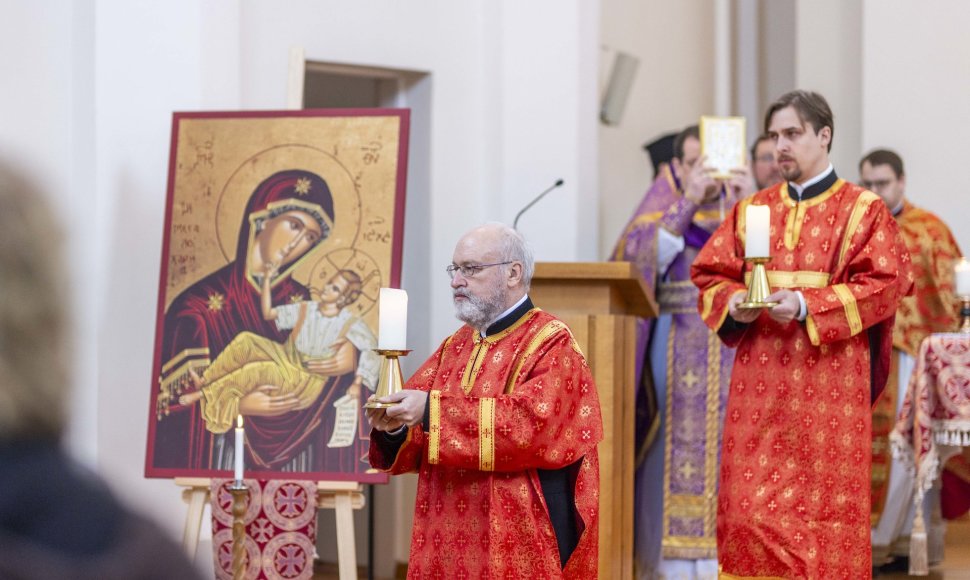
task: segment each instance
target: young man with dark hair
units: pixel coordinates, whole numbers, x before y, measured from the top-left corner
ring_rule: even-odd
[[[838,178],[829,160],[834,119],[825,99],[816,93],[794,90],[770,106],[764,128],[774,142],[783,182],[740,202],[700,252],[692,267],[692,279],[701,291],[698,305],[702,317],[727,345],[737,347],[724,423],[717,519],[718,560],[725,578],[867,578],[871,573],[869,498],[871,403],[885,384],[889,360],[893,316],[901,297],[910,292],[909,257],[889,212],[874,194]],[[744,260],[747,206],[767,206],[770,212],[768,281],[775,290],[766,300],[778,303],[773,308],[747,309],[742,307],[752,264]]]

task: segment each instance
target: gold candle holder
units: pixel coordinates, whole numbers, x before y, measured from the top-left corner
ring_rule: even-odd
[[[404,383],[399,361],[399,357],[408,355],[412,350],[375,349],[375,351],[383,357],[379,372],[379,379],[375,398],[383,398],[401,391]],[[391,407],[397,403],[383,403],[373,400],[367,402],[363,407],[371,409],[385,409]]]
[[[242,481],[237,480],[228,488],[233,497],[232,510],[233,523],[232,528],[233,545],[231,555],[232,576],[233,580],[244,580],[247,566],[247,557],[245,547],[245,539],[246,535],[244,518],[247,510],[248,489]]]
[[[749,258],[747,257],[743,259],[754,266],[753,267],[747,293],[744,302],[738,305],[738,308],[745,309],[751,309],[772,308],[779,303],[765,300],[771,293],[770,287],[765,266],[772,259],[769,257],[755,257]]]
[[[959,298],[961,302],[960,316],[961,320],[957,332],[964,333],[970,333],[970,296],[961,296]]]

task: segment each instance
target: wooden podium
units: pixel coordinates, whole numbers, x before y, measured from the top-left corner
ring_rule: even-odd
[[[589,363],[598,390],[604,427],[604,440],[599,444],[600,490],[599,579],[633,579],[634,443],[636,317],[655,317],[658,305],[631,262],[605,262],[601,263],[537,263],[529,294],[536,306],[560,317],[567,323]]]

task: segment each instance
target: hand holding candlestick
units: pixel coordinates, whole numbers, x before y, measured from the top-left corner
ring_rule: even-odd
[[[765,266],[770,260],[770,210],[768,206],[747,205],[745,219],[745,261],[753,265],[747,294],[744,300],[737,308],[752,309],[770,308],[776,306],[779,302],[771,302],[766,299],[771,293]]]
[[[383,357],[380,367],[376,394],[376,398],[382,398],[402,390],[404,382],[398,358],[411,352],[406,347],[407,307],[407,295],[404,290],[381,288],[379,306],[379,327],[378,348],[374,350]],[[382,403],[371,399],[363,407],[370,409],[390,408],[395,403]]]

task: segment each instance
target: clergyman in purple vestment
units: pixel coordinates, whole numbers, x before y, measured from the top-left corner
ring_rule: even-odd
[[[656,297],[661,312],[656,320],[639,319],[637,337],[638,422],[637,429],[637,466],[635,490],[635,550],[637,578],[717,578],[715,525],[720,427],[732,368],[733,350],[727,348],[706,328],[697,311],[698,292],[688,275],[695,256],[736,201],[754,192],[754,182],[746,168],[737,170],[733,179],[722,183],[712,178],[701,157],[697,126],[691,126],[676,137],[673,164],[662,169],[631,218],[617,244],[611,259],[633,262]],[[657,411],[655,421],[649,410],[654,401]]]

